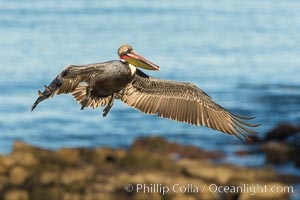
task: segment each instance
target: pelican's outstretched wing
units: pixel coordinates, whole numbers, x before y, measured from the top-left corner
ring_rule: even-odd
[[[240,135],[244,136],[247,139],[249,139],[245,133],[255,134],[256,132],[248,129],[247,127],[255,127],[260,125],[258,124],[251,124],[242,120],[250,120],[254,118],[246,117],[235,115],[231,113],[216,103],[204,92],[193,84],[173,81],[162,80],[150,77],[139,70],[137,70],[134,80],[123,91],[122,101],[128,105],[137,109],[147,114],[157,114],[158,116],[195,125],[201,125],[229,134],[234,135],[240,139],[241,139]]]
[[[44,85],[45,89],[43,92],[39,91],[38,92],[39,97],[37,99],[34,103],[31,109],[32,112],[38,104],[44,100],[54,96],[55,95],[64,94],[68,93],[73,92],[80,82],[87,82],[91,75],[91,70],[86,70],[88,69],[87,67],[83,67],[71,65],[71,66],[66,67],[48,86]]]

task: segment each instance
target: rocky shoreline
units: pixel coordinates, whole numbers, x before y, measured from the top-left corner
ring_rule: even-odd
[[[137,199],[135,200],[150,199],[158,200],[163,199],[191,199],[224,199],[228,200],[267,199],[288,199],[292,193],[290,186],[300,183],[300,177],[276,174],[272,168],[253,168],[237,166],[226,164],[218,164],[214,162],[224,156],[219,152],[209,152],[195,147],[172,143],[160,137],[138,138],[129,150],[105,148],[64,148],[56,151],[52,151],[39,148],[20,142],[15,142],[12,153],[6,156],[0,156],[0,199],[7,200],[82,200]],[[256,140],[260,150],[266,153],[266,162],[274,164],[288,162],[294,162],[299,168],[299,139],[299,129],[284,124],[271,131],[263,140]],[[237,152],[241,156],[254,152]],[[270,192],[271,188],[279,190]],[[288,134],[281,133],[288,130]]]

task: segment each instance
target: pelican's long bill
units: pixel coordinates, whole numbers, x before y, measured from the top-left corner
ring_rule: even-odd
[[[129,63],[137,67],[143,68],[149,70],[160,70],[160,67],[156,65],[150,61],[146,59],[137,53],[133,50],[132,49],[129,53],[125,53],[127,54],[121,56],[121,58],[125,60]]]

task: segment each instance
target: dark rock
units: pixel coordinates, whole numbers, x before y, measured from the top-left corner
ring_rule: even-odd
[[[103,148],[95,148],[93,152],[93,155],[91,160],[94,164],[98,165],[102,165],[109,164],[117,163],[125,157],[127,153],[126,152],[126,151],[119,149],[113,149],[105,147]]]
[[[298,157],[295,161],[295,166],[298,168],[300,168],[300,158]]]
[[[224,155],[217,151],[206,151],[194,146],[183,145],[176,143],[169,142],[165,139],[161,137],[150,137],[146,138],[140,138],[136,140],[133,144],[131,148],[131,150],[137,151],[142,150],[147,151],[151,153],[155,153],[165,155],[172,155],[174,158],[176,154],[178,158],[182,158],[203,159],[218,159],[224,157],[222,156]]]
[[[300,183],[300,176],[297,176],[289,174],[279,174],[278,176],[278,180],[282,181],[280,182],[285,182],[287,185],[298,184]]]
[[[284,163],[291,162],[291,161],[295,163],[296,166],[298,166],[297,163],[299,162],[299,158],[300,150],[299,146],[292,143],[280,142],[267,142],[262,145],[262,150],[264,151],[267,164],[268,163],[279,164]]]
[[[299,133],[299,128],[297,128],[289,124],[281,124],[266,134],[265,139],[264,137],[263,141],[267,141],[274,140],[281,141],[294,134]]]
[[[37,185],[38,186],[34,187],[30,190],[30,195],[29,193],[30,200],[58,200],[62,199],[64,192],[63,188],[60,186],[52,186],[44,188],[45,187],[40,187]]]
[[[291,146],[285,143],[281,142],[282,143],[276,142],[267,142],[262,145],[262,150],[264,151],[267,164],[268,163],[273,163],[278,164],[288,162],[290,158],[290,154],[292,153],[293,149]]]
[[[9,184],[8,177],[4,176],[5,175],[0,175],[0,195],[1,193],[1,192],[3,189],[4,188]]]

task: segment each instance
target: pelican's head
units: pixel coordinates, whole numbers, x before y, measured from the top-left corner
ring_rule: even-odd
[[[160,70],[160,67],[151,62],[144,58],[133,50],[133,48],[129,45],[122,45],[118,50],[118,54],[121,60],[125,60],[126,61],[133,66],[143,68],[149,70]]]

